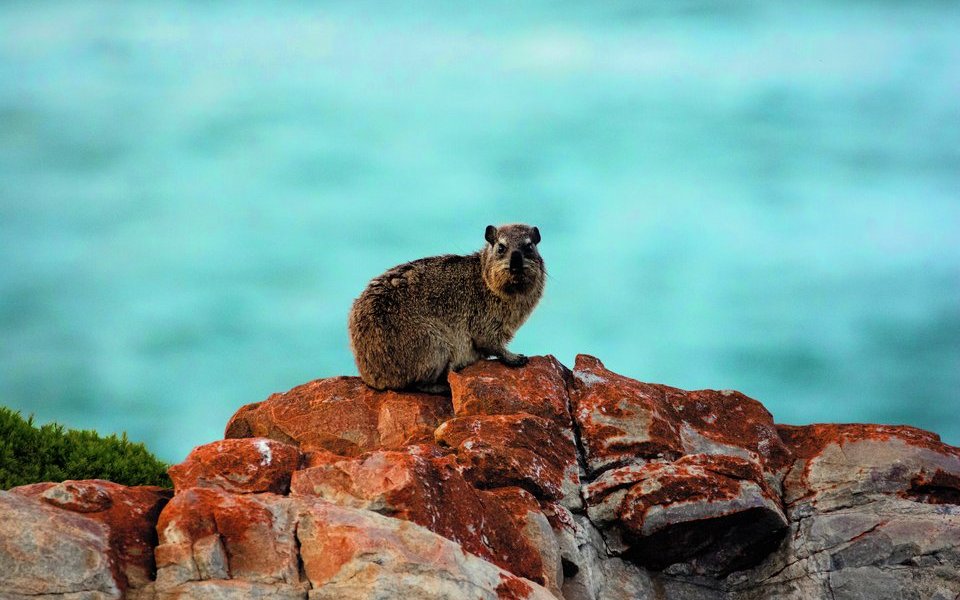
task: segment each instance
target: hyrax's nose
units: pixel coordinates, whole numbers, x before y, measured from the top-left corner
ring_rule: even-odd
[[[511,253],[510,260],[510,269],[516,271],[522,269],[523,265],[523,261],[522,252],[516,250]]]

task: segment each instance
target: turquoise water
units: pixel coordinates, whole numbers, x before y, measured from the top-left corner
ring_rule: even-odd
[[[672,2],[418,4],[417,11],[394,3],[307,4],[6,2],[0,5],[0,403],[75,427],[127,432],[168,460],[178,461],[195,445],[217,439],[234,409],[317,377],[355,373],[345,331],[346,310],[368,280],[388,267],[421,256],[478,249],[487,223],[521,221],[539,225],[550,276],[544,300],[511,347],[526,354],[552,353],[570,366],[577,352],[593,353],[624,375],[689,388],[736,388],[764,402],[779,422],[861,421],[916,424],[960,445],[960,5],[954,2],[820,2],[804,3]]]

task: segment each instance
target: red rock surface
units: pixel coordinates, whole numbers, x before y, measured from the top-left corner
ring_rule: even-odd
[[[60,483],[48,483],[12,488],[12,492],[37,499],[51,506],[68,511],[82,514],[105,525],[108,531],[110,546],[119,567],[119,582],[122,587],[142,587],[155,578],[155,567],[153,548],[157,545],[156,523],[162,509],[172,495],[171,491],[151,486],[129,487],[102,480],[68,481]]]
[[[571,396],[588,461],[596,479],[585,488],[589,514],[603,531],[609,545],[635,557],[642,564],[659,568],[678,561],[688,561],[702,573],[721,574],[763,557],[781,538],[788,524],[780,500],[781,481],[792,456],[780,439],[771,415],[760,403],[734,391],[692,391],[635,381],[607,370],[596,358],[582,355],[577,357]],[[727,539],[738,534],[737,550],[743,557],[727,550],[734,546]],[[688,539],[663,549],[664,542]],[[763,526],[743,527],[746,519]]]
[[[487,559],[497,565],[518,575],[542,583],[542,566],[534,550],[521,535],[520,528],[495,494],[474,488],[460,474],[453,457],[438,457],[427,448],[415,454],[396,451],[377,451],[352,459],[345,459],[295,472],[291,486],[291,494],[299,496],[316,496],[340,505],[371,510],[416,523],[460,544],[467,551]]]
[[[778,433],[796,459],[785,480],[784,500],[789,504],[807,502],[829,506],[854,493],[862,499],[874,494],[894,495],[920,502],[936,504],[955,504],[960,497],[960,449],[943,443],[936,434],[907,426],[892,426],[865,424],[816,424],[805,426],[778,425]]]
[[[579,478],[575,443],[569,430],[560,429],[553,421],[527,414],[511,415],[485,415],[453,418],[442,424],[435,432],[436,442],[454,449],[465,478],[479,488],[490,488],[520,486],[542,500],[560,500],[566,498],[571,506],[579,506]]]
[[[587,355],[578,355],[573,373],[573,383],[570,396],[575,419],[579,427],[589,469],[594,475],[608,468],[630,463],[638,459],[675,459],[684,453],[679,428],[679,420],[667,395],[682,391],[666,386],[639,382],[607,370],[599,360]]]
[[[463,551],[459,545],[424,528],[368,511],[346,508],[315,499],[301,498],[303,505],[298,529],[304,573],[312,585],[311,599],[326,600],[392,598],[456,599],[463,598],[490,600],[508,598],[515,600],[547,600],[555,597],[540,586],[499,569],[490,563]]]
[[[539,555],[541,567],[537,580],[555,595],[560,597],[563,578],[560,547],[549,520],[534,496],[525,490],[517,487],[503,487],[492,491],[502,502],[504,507],[519,526],[521,534]]]
[[[780,540],[789,522],[779,506],[779,498],[763,487],[763,479],[756,465],[739,457],[698,454],[685,456],[675,462],[645,465],[616,508],[616,515],[620,526],[630,540],[631,552],[642,557],[645,564],[661,568],[685,560],[692,560],[700,572],[722,574],[763,558]]]
[[[242,579],[260,583],[281,584],[299,583],[298,552],[293,533],[294,516],[289,499],[272,494],[235,494],[214,488],[192,488],[178,493],[165,508],[158,522],[159,544],[156,551],[159,584],[170,587],[191,581],[224,578]]]
[[[678,391],[666,395],[682,423],[680,430],[685,454],[706,453],[740,455],[757,462],[768,472],[778,473],[786,468],[792,460],[791,453],[780,438],[772,416],[761,403],[739,392],[731,390],[718,391],[714,390]]]
[[[450,415],[450,399],[443,396],[419,393],[379,392],[367,387],[358,377],[335,377],[313,381],[280,394],[274,394],[265,401],[244,406],[230,419],[225,432],[225,438],[266,437],[298,446],[304,452],[323,450],[346,456],[355,456],[367,451],[379,449],[398,449],[407,445],[432,441],[434,428]]]
[[[516,578],[506,577],[502,577],[501,582],[495,590],[497,597],[501,600],[522,600],[529,597],[532,591],[531,587],[526,583]]]
[[[449,374],[448,379],[451,387],[454,412],[458,416],[511,414],[525,413],[551,420],[561,427],[569,428],[571,424],[567,386],[569,371],[552,356],[534,356],[523,369],[507,367],[497,360],[480,361],[460,371]]]
[[[294,446],[266,438],[242,438],[218,441],[195,448],[183,463],[170,467],[168,471],[177,492],[195,487],[215,487],[238,493],[272,492],[282,494],[288,492],[291,475],[298,468],[300,461],[300,451]]]
[[[960,449],[943,443],[937,434],[909,426],[866,424],[816,424],[801,426],[795,426],[782,424],[777,426],[778,433],[794,457],[798,459],[808,460],[821,454],[827,446],[866,441],[883,442],[894,440],[901,441],[913,447],[924,448],[947,455],[960,456]]]

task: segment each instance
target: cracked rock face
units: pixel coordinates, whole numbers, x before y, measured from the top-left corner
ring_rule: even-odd
[[[471,486],[460,472],[450,456],[431,455],[428,448],[415,454],[385,451],[373,452],[355,459],[346,459],[296,472],[291,492],[298,497],[318,497],[341,505],[374,511],[416,523],[460,544],[465,550],[520,575],[542,584],[545,580],[543,568],[533,548],[520,532],[521,525],[516,522],[497,495]]]
[[[795,458],[784,480],[784,502],[792,524],[785,544],[748,575],[740,573],[730,587],[738,598],[788,597],[956,599],[960,594],[960,507],[957,503],[960,449],[942,444],[936,435],[910,427],[869,425],[813,425],[801,427],[779,426],[780,433]]]
[[[40,503],[41,507],[59,509],[48,513],[53,515],[51,522],[43,525],[47,532],[56,532],[59,519],[70,519],[69,515],[84,518],[82,522],[89,526],[102,525],[107,533],[106,543],[109,550],[106,555],[112,565],[116,585],[122,590],[146,586],[155,576],[154,548],[157,544],[156,524],[159,514],[172,495],[172,491],[152,486],[129,487],[102,480],[68,481],[58,483],[42,483],[14,488],[11,492]],[[1,521],[8,521],[5,510],[0,509]],[[16,520],[11,518],[9,526],[15,526]],[[45,544],[39,543],[38,548],[43,548]]]
[[[349,376],[315,381],[240,409],[227,426],[227,439],[199,447],[171,471],[176,492],[96,481],[35,484],[0,494],[0,598],[130,598],[137,600],[276,598],[285,599],[529,599],[604,600],[917,599],[960,599],[960,450],[942,443],[935,434],[908,427],[873,425],[777,425],[761,404],[735,391],[689,390],[636,381],[606,369],[598,359],[581,355],[572,372],[552,357],[533,357],[526,367],[513,369],[487,360],[450,375],[452,396],[373,391]]]
[[[71,594],[80,594],[90,598],[121,598],[121,590],[111,554],[108,527],[101,523],[68,510],[58,508],[20,494],[0,491],[0,570],[0,598],[26,598],[44,595],[58,595],[66,598]]]
[[[571,399],[593,481],[584,488],[590,520],[601,529],[609,549],[645,567],[659,570],[683,561],[694,573],[718,576],[754,565],[778,545],[789,525],[780,498],[782,476],[790,455],[778,435],[771,415],[759,403],[736,392],[697,391],[689,392],[666,386],[637,382],[607,370],[596,358],[580,355],[574,369]]]

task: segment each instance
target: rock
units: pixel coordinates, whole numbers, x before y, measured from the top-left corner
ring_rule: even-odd
[[[144,587],[155,578],[155,566],[153,550],[157,543],[156,524],[161,510],[172,495],[170,490],[152,486],[129,487],[102,480],[89,480],[73,481],[69,480],[61,483],[44,483],[14,488],[10,492],[34,498],[59,509],[82,514],[107,526],[111,555],[119,567],[120,584],[123,589]]]
[[[345,459],[298,471],[292,476],[291,493],[296,496],[316,496],[342,506],[376,511],[421,525],[440,535],[457,542],[466,550],[518,575],[543,584],[543,567],[534,548],[526,541],[520,532],[521,525],[515,522],[502,502],[495,494],[474,488],[463,477],[457,468],[453,457],[439,455],[438,450],[427,447],[415,454],[396,451],[377,451],[352,459]]]
[[[208,580],[204,581],[192,581],[156,594],[155,600],[307,600],[308,592],[304,586],[291,586],[280,584],[266,584],[240,580]]]
[[[379,449],[398,449],[408,445],[432,441],[434,429],[450,414],[450,400],[442,396],[410,392],[376,391],[368,387],[357,377],[335,377],[313,381],[280,394],[274,394],[264,401],[244,406],[229,421],[225,433],[225,438],[265,437],[298,446],[302,452],[326,451],[345,456],[355,456],[367,451]]]
[[[436,430],[435,436],[438,443],[455,449],[458,463],[468,481],[481,488],[520,486],[542,500],[560,500],[570,508],[582,507],[576,448],[571,430],[562,429],[548,419],[527,414],[511,415],[490,415],[459,417],[448,420]]]
[[[672,463],[651,463],[608,471],[588,487],[587,496],[591,519],[601,527],[616,527],[605,532],[609,546],[618,552],[627,553],[642,564],[657,569],[662,569],[676,562],[687,561],[696,572],[718,575],[758,562],[777,546],[787,527],[787,520],[779,505],[779,499],[763,487],[759,466],[739,457],[697,454],[684,456]]]
[[[573,513],[565,507],[557,503],[543,502],[541,506],[541,512],[546,518],[555,538],[560,557],[561,569],[563,575],[562,586],[566,586],[580,571],[585,558],[581,555],[580,547],[584,534],[577,522]],[[565,591],[563,596],[569,595]]]
[[[780,499],[781,482],[791,455],[780,439],[771,415],[757,402],[737,392],[706,390],[689,392],[675,388],[638,382],[606,370],[596,358],[580,355],[577,359],[571,396],[594,481],[584,488],[589,515],[601,530],[610,549],[652,569],[663,569],[674,563],[684,562],[696,573],[719,576],[757,563],[779,545],[788,525]]]
[[[157,573],[157,588],[159,592],[168,592],[188,582],[228,578],[272,585],[299,585],[298,551],[294,535],[295,513],[289,498],[272,494],[232,494],[218,488],[193,488],[178,493],[163,511],[158,522],[159,544],[156,549]]]
[[[0,598],[11,599],[34,597],[43,595],[97,599],[117,599],[122,597],[122,584],[111,560],[110,532],[107,526],[87,516],[58,508],[21,494],[0,491],[0,544]]]
[[[394,598],[413,598],[427,600],[458,600],[466,598],[482,600],[554,600],[549,592],[531,581],[519,578],[472,554],[463,552],[460,545],[419,526],[368,511],[342,507],[317,499],[302,498],[302,513],[298,528],[304,571],[313,587],[309,596],[311,600],[368,600]]]
[[[520,533],[538,553],[542,567],[540,576],[536,579],[544,581],[543,586],[558,598],[563,598],[561,590],[564,579],[559,542],[548,519],[542,510],[535,497],[525,490],[517,487],[505,487],[492,491],[503,503],[515,522],[521,526]]]
[[[300,452],[295,446],[267,438],[243,438],[223,440],[195,448],[183,463],[171,467],[168,471],[177,492],[195,487],[216,487],[228,491],[240,493],[250,493],[269,492],[283,494],[289,490],[289,484],[292,473],[299,466]]]
[[[866,425],[779,426],[780,434],[796,459],[786,477],[784,493],[791,524],[786,543],[750,573],[738,574],[730,586],[733,597],[746,599],[827,597],[835,599],[960,598],[960,507],[957,503],[960,449],[942,444],[936,435],[909,427]]]
[[[454,412],[458,416],[517,414],[525,413],[551,420],[561,428],[570,429],[571,423],[567,382],[570,372],[552,356],[536,356],[530,358],[528,364],[522,368],[507,367],[497,360],[480,361],[457,372],[451,372],[448,377],[451,388]]]
[[[784,473],[792,461],[792,455],[780,437],[772,416],[759,402],[733,390],[698,390],[670,393],[667,397],[680,421],[679,430],[684,453],[688,455],[699,454],[728,456],[741,458],[759,466],[762,480],[757,482],[772,496],[779,496]]]
[[[573,375],[573,383],[570,395],[574,418],[580,430],[587,465],[591,475],[595,476],[610,468],[633,463],[640,459],[672,460],[684,454],[680,433],[680,421],[667,395],[683,393],[679,389],[661,385],[642,383],[607,370],[597,358],[578,354]]]
[[[506,585],[517,598],[545,599],[549,592],[532,582],[514,576],[484,560],[463,551],[460,545],[404,520],[381,516],[373,512],[337,506],[315,497],[285,497],[272,494],[232,494],[219,489],[195,488],[177,495],[161,516],[161,543],[157,550],[159,572],[154,592],[157,600],[188,598],[216,599],[251,598],[307,598],[356,598],[497,598],[497,588]]]
[[[807,426],[779,426],[779,433],[789,446],[796,459],[787,478],[784,499],[788,504],[809,504],[823,510],[869,501],[878,494],[893,495],[922,503],[955,505],[960,503],[960,449],[943,444],[936,434],[905,426],[819,424]]]

